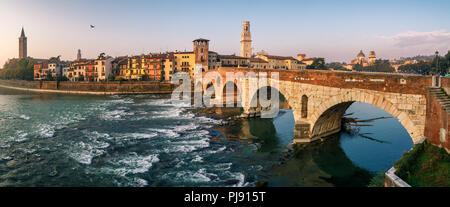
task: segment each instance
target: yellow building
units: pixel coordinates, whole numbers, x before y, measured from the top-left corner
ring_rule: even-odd
[[[164,79],[166,81],[170,81],[172,79],[174,72],[174,60],[175,58],[174,53],[168,53],[164,59],[163,65],[163,69]]]
[[[250,63],[249,68],[266,69],[269,67],[269,63],[266,61],[262,59],[258,58],[250,58],[249,61]]]
[[[220,62],[222,67],[249,67],[249,58],[233,55],[219,55]]]
[[[299,69],[306,69],[306,65],[300,61],[292,57],[288,56],[277,56],[261,54],[259,54],[255,56],[255,57],[263,60],[267,62],[268,62],[268,69],[282,69],[286,70]]]
[[[194,74],[195,60],[195,56],[194,52],[176,52],[175,54],[174,52],[173,69],[174,73],[179,72],[184,72],[188,73],[192,78]]]
[[[145,74],[142,65],[143,65],[143,61],[141,57],[142,56],[134,56],[126,59],[126,64],[123,63],[119,64],[120,76],[121,78],[129,80],[140,80],[143,74],[144,75]]]
[[[126,57],[120,57],[119,56],[117,65],[118,73],[118,77],[117,75],[116,80],[125,79],[127,79],[127,74],[129,66],[129,58],[125,56]]]
[[[87,70],[88,66],[93,66],[94,64],[93,60],[92,60],[80,59],[82,60],[75,61],[71,63],[68,71],[67,72],[67,78],[71,81],[86,80],[88,76],[88,72]]]

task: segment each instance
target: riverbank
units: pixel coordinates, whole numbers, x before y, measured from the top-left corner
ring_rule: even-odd
[[[404,155],[394,166],[397,169],[395,173],[397,175],[411,186],[416,187],[450,187],[450,179],[449,175],[450,169],[450,156],[445,150],[426,142],[418,144],[409,152]]]
[[[101,95],[142,94],[170,94],[174,90],[175,86],[171,84],[167,83],[143,82],[69,82],[47,81],[33,81],[11,80],[0,80],[0,87],[18,90],[42,93],[53,93],[76,94]]]

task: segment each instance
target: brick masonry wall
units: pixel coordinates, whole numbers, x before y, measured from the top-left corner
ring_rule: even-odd
[[[284,71],[268,69],[250,69],[228,68],[221,68],[216,70],[224,79],[226,76],[226,72],[268,72],[269,74],[273,72],[278,72],[280,80],[301,83],[338,88],[344,89],[343,88],[353,89],[351,88],[365,89],[383,92],[399,93],[406,94],[420,94],[425,95],[427,91],[427,87],[432,85],[432,78],[429,76],[414,75],[410,74],[386,73],[375,73],[332,71],[310,70],[292,70]],[[450,80],[445,80],[449,82],[450,87]]]
[[[446,77],[441,77],[440,82],[441,80],[441,87],[446,88],[450,88],[450,78]]]
[[[450,146],[449,131],[450,127],[449,116],[450,114],[445,109],[436,96],[435,96],[428,92],[427,97],[427,108],[425,130],[424,134],[428,141],[433,144],[445,148],[450,153]]]
[[[110,92],[147,92],[151,91],[160,92],[170,92],[175,88],[171,84],[161,83],[137,82],[123,82],[122,84],[118,82],[108,83],[101,83],[79,82],[60,82],[59,90],[65,90],[88,91],[97,91],[101,92],[105,91]],[[49,85],[50,89],[54,87],[53,85]]]
[[[17,87],[28,88],[35,89],[40,89],[39,82],[30,81],[12,80],[0,80],[0,84],[8,86]]]
[[[112,92],[135,93],[143,93],[147,92],[158,93],[171,93],[175,87],[168,83],[137,82],[122,82],[124,83],[116,82],[59,82],[59,84],[55,81],[31,81],[9,80],[0,80],[0,84],[13,87],[33,89],[45,89],[49,90],[70,91],[78,91],[101,92]]]
[[[447,94],[450,94],[450,78],[442,77],[441,78],[441,87],[445,90]]]

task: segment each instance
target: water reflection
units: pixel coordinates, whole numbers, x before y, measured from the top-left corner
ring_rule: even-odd
[[[273,119],[256,119],[244,120],[239,124],[226,130],[227,137],[235,136],[252,138],[261,145],[258,150],[250,152],[254,156],[264,159],[268,162],[273,161],[272,165],[261,176],[264,181],[268,182],[269,186],[367,186],[374,175],[381,171],[388,170],[401,155],[412,147],[412,141],[408,133],[398,121],[383,110],[368,104],[360,103],[354,103],[347,111],[347,118],[352,117],[354,123],[349,125],[358,129],[353,131],[345,131],[326,138],[327,142],[311,144],[292,153],[287,152],[293,137],[294,121],[292,110],[282,110],[279,116]],[[276,160],[271,157],[263,157],[268,153],[272,155],[277,154],[280,159]],[[355,124],[357,119],[364,124]]]

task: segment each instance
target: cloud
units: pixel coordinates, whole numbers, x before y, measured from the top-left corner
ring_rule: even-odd
[[[375,38],[386,40],[392,40],[396,46],[403,48],[419,46],[436,47],[441,47],[450,45],[450,33],[443,30],[436,31],[426,32],[421,32],[411,31],[397,34],[393,36],[378,36]]]

